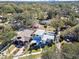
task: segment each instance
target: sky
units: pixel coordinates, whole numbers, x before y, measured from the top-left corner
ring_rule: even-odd
[[[1,1],[79,1],[79,0],[0,0]]]

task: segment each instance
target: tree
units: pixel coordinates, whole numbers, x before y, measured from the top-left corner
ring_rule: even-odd
[[[62,55],[64,58],[62,59],[79,59],[79,56],[78,58],[79,54],[79,49],[78,51],[79,47],[78,49],[79,45],[79,43],[75,43],[71,44],[64,44],[62,50]]]
[[[48,15],[47,19],[52,19],[53,14],[54,15],[52,11],[50,9],[47,14]]]
[[[17,34],[9,27],[3,27],[2,31],[0,31],[0,40],[3,41],[9,41]]]
[[[70,33],[74,32],[79,29],[79,24],[78,24],[74,26],[65,30],[62,32],[61,33],[62,36],[64,36]]]
[[[53,46],[49,48],[49,47],[46,46],[43,50],[43,51],[47,51],[43,53],[42,54],[41,59],[57,59],[56,48],[54,44]]]
[[[38,12],[37,16],[38,14],[38,18],[39,20],[43,20],[47,19],[48,16],[46,12],[45,12],[39,11],[41,12]]]
[[[10,5],[5,5],[1,8],[2,10],[2,12],[7,13],[14,13],[15,11],[15,9]]]
[[[55,28],[59,27],[63,27],[65,24],[62,20],[58,20],[54,19],[53,21],[52,19],[51,26]]]

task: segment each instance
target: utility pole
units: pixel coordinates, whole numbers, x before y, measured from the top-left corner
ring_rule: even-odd
[[[57,27],[56,29],[55,36],[55,40],[56,52],[56,59],[61,59],[61,43],[59,42],[60,38],[60,27]]]
[[[44,26],[46,32],[47,27],[46,23]]]
[[[58,43],[60,39],[60,29],[61,28],[57,27],[55,33],[55,43]]]

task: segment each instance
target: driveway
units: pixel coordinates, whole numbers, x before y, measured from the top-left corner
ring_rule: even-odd
[[[16,35],[22,37],[22,39],[20,40],[24,41],[28,41],[30,39],[31,35],[34,31],[29,29],[25,29],[25,30],[17,32],[18,35]],[[24,47],[20,48],[20,49],[14,56],[22,55]],[[18,59],[18,57],[13,57],[13,59]]]

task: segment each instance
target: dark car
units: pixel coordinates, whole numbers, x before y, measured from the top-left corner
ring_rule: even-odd
[[[65,36],[64,37],[65,41],[69,41],[73,42],[74,41],[78,41],[78,36],[74,34],[70,34]]]
[[[34,43],[31,45],[30,46],[29,50],[35,50],[39,49],[39,45],[38,47],[36,43]]]
[[[51,47],[53,43],[53,40],[49,40],[49,39],[45,42],[45,46],[46,45],[49,47]]]
[[[21,40],[20,41],[21,37],[17,37],[13,42],[14,45],[18,48],[22,48],[25,44],[25,42]]]
[[[24,42],[20,40],[16,40],[12,43],[18,48],[22,48],[24,46]]]
[[[44,48],[45,46],[46,45],[42,42],[38,42],[40,43],[34,43],[31,45],[30,46],[29,50],[37,50],[41,48]]]

